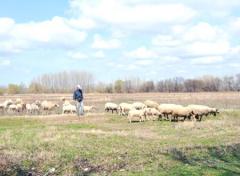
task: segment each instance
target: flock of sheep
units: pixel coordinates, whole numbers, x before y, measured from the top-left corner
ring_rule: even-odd
[[[64,114],[71,113],[76,113],[76,106],[72,104],[71,103],[71,102],[62,97],[61,99],[61,103],[60,101],[59,104],[49,101],[44,100],[43,102],[36,100],[35,102],[31,103],[27,103],[22,100],[23,99],[18,98],[14,101],[10,99],[6,100],[2,103],[0,103],[0,111],[1,113],[14,114],[21,114],[25,113],[31,115],[37,115],[42,113],[43,114],[48,114],[56,112]],[[97,109],[93,106],[84,106],[84,111],[87,112],[91,112],[95,109]]]
[[[133,121],[158,120],[167,120],[172,121],[187,120],[185,119],[192,120],[196,120],[201,121],[203,116],[214,115],[215,117],[217,113],[219,113],[218,109],[202,105],[191,105],[185,106],[173,104],[158,104],[156,101],[146,100],[144,103],[140,102],[135,102],[131,104],[127,103],[121,103],[118,105],[114,103],[109,102],[105,104],[105,111],[111,111],[112,113],[116,112],[121,116],[127,116],[130,123]],[[14,101],[9,99],[0,104],[0,113],[17,114],[21,114],[25,113],[31,115],[35,114],[36,115],[41,113],[44,114],[49,114],[55,112],[66,114],[72,114],[76,113],[76,106],[69,101],[62,97],[59,104],[49,101],[45,100],[41,102],[40,101],[36,101],[32,103],[25,103],[22,99],[18,98]],[[97,109],[95,106],[84,106],[84,113],[92,112]]]
[[[131,104],[127,103],[121,103],[118,105],[114,103],[110,102],[105,104],[105,111],[109,112],[110,110],[113,114],[115,112],[122,116],[127,116],[130,123],[133,121],[139,121],[141,122],[147,120],[162,120],[164,119],[172,121],[187,120],[185,119],[192,120],[196,120],[201,121],[203,116],[214,115],[215,117],[217,113],[219,113],[218,109],[202,105],[191,105],[185,106],[173,104],[158,104],[157,102],[149,100],[146,100],[144,103],[140,102],[136,102]]]

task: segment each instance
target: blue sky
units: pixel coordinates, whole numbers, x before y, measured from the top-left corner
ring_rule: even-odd
[[[146,80],[150,79],[157,80],[179,76],[189,78],[209,74],[219,76],[236,74],[240,72],[240,11],[240,0],[221,0],[215,1],[203,0],[199,1],[193,0],[94,0],[44,0],[40,1],[20,0],[8,0],[0,3],[0,85],[23,82],[28,83],[33,78],[44,73],[49,73],[67,70],[84,70],[93,73],[97,80],[107,82],[121,78],[138,77]]]

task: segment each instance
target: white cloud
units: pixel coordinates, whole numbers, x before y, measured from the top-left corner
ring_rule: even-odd
[[[219,26],[213,26],[208,23],[204,22],[200,22],[195,25],[189,26],[187,28],[182,26],[176,25],[178,26],[173,26],[171,31],[167,34],[162,35],[162,34],[158,35],[152,39],[152,44],[159,48],[157,51],[163,55],[169,55],[179,57],[189,58],[205,56],[223,56],[227,54],[231,51],[231,46],[229,36],[230,35]]]
[[[152,44],[155,45],[165,47],[172,47],[177,46],[181,44],[181,41],[179,40],[174,39],[171,35],[157,35],[156,37],[152,39]]]
[[[13,19],[9,18],[0,18],[0,38],[2,34],[3,35],[4,35],[14,26],[15,22]]]
[[[218,36],[219,38],[219,34],[222,34],[218,28],[214,27],[209,24],[205,22],[201,22],[196,25],[192,27],[184,34],[183,39],[186,41],[214,41]],[[221,37],[223,37],[222,35]]]
[[[146,26],[151,27],[158,24],[163,23],[184,23],[192,19],[196,15],[196,11],[182,4],[178,3],[156,3],[156,1],[151,3],[143,2],[139,1],[135,3],[129,1],[119,0],[102,0],[97,2],[93,1],[72,0],[70,5],[72,10],[79,13],[79,15],[94,19],[108,24],[117,25],[123,27],[137,28],[139,27],[141,28]]]
[[[21,24],[15,23],[13,19],[7,18],[0,18],[0,53],[14,53],[19,52],[25,49],[37,47],[47,47],[45,48],[54,47],[63,49],[66,48],[71,48],[77,46],[84,41],[87,35],[85,32],[76,29],[67,24],[65,19],[60,17],[55,17],[50,20],[38,22],[20,23]]]
[[[105,56],[104,52],[102,51],[98,51],[94,53],[94,57],[99,58],[104,58]]]
[[[87,18],[80,18],[76,19],[66,19],[66,22],[73,27],[81,29],[91,29],[95,27],[96,25],[95,21],[91,20],[93,19]]]
[[[116,39],[114,39],[104,40],[100,35],[96,34],[94,36],[94,40],[92,46],[92,48],[99,49],[115,49],[121,47],[121,44],[120,40]]]
[[[238,34],[240,34],[240,17],[236,18],[233,18],[231,22],[230,21],[230,25],[231,31],[232,31]]]
[[[11,64],[11,61],[9,60],[0,60],[0,66],[7,66]]]
[[[230,45],[228,41],[218,41],[216,42],[195,42],[188,45],[185,48],[186,55],[193,56],[201,56],[218,55],[222,55],[227,54],[230,50]]]
[[[222,62],[224,59],[222,56],[208,56],[206,57],[201,57],[195,58],[191,60],[191,63],[195,65],[206,65],[218,63]]]
[[[85,54],[81,52],[68,52],[68,56],[74,59],[84,59],[89,57]]]
[[[135,63],[136,65],[145,66],[151,65],[153,62],[152,60],[137,60]]]
[[[138,48],[132,51],[125,53],[125,56],[133,58],[142,59],[148,59],[155,58],[157,57],[157,53],[155,53],[155,52],[151,50],[146,48],[147,47],[142,47]]]

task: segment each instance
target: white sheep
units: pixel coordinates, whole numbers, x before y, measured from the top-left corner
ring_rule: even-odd
[[[62,112],[63,114],[70,113],[76,113],[76,106],[75,106],[71,104],[64,104],[63,107]]]
[[[5,110],[7,110],[10,105],[14,103],[13,102],[11,99],[9,99],[5,101],[4,100],[3,105]]]
[[[111,111],[112,111],[112,114],[115,110],[117,114],[118,110],[118,105],[114,103],[109,102],[105,104],[105,109],[104,110],[108,112]]]
[[[161,116],[161,114],[157,109],[153,108],[145,108],[146,112],[146,119],[148,120],[152,119],[153,120],[159,119]]]
[[[42,107],[43,111],[47,111],[48,112],[54,110],[54,109],[59,107],[59,105],[49,101],[43,101],[41,104],[41,109]]]
[[[33,114],[40,113],[40,109],[38,105],[34,103],[30,104],[26,104],[26,110],[28,114]]]
[[[145,120],[146,116],[146,110],[144,109],[139,110],[133,109],[131,109],[128,114],[128,119],[130,124],[132,121],[139,121],[141,122]]]
[[[132,108],[135,108],[137,110],[143,109],[147,107],[144,103],[140,102],[135,102],[132,104]]]
[[[83,110],[84,108],[84,112],[89,113],[87,112],[91,112],[97,109],[95,106],[84,106]]]
[[[207,115],[211,114],[215,116],[216,116],[217,112],[218,113],[220,112],[215,108],[211,108],[207,106],[203,105],[193,105],[195,104],[191,105],[193,104],[187,106],[192,109],[195,117],[197,120],[201,121],[202,117],[205,116],[209,116]]]
[[[23,100],[21,98],[17,98],[15,102],[17,104],[23,104]]]
[[[151,100],[147,100],[143,102],[145,103],[144,104],[149,108],[156,108],[157,109],[159,105],[157,102]]]
[[[119,111],[119,115],[128,115],[128,113],[132,108],[132,104],[126,103],[120,103],[118,107]]]
[[[173,119],[171,119],[171,121],[174,120],[178,121],[180,117],[182,117],[185,119],[183,120],[188,119],[189,119],[190,121],[191,117],[195,117],[192,115],[194,115],[193,110],[191,108],[187,107],[183,107],[179,106],[180,107],[175,107],[173,110],[172,115]]]
[[[184,106],[173,104],[160,104],[158,107],[159,112],[166,118],[169,119],[170,115],[172,115],[172,113],[174,109],[179,107],[183,107]]]
[[[11,112],[16,112],[17,110],[17,105],[13,104],[11,104],[10,106],[9,104],[8,111]]]

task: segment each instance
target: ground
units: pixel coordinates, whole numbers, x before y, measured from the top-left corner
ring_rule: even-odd
[[[95,100],[92,95],[86,95],[87,103],[91,104],[95,101],[99,111],[87,115],[83,118],[79,119],[72,115],[24,116],[5,116],[0,117],[0,175],[102,175],[204,175],[220,175],[224,176],[231,175],[240,175],[240,115],[238,93],[227,97],[221,95],[221,98],[217,98],[217,94],[211,95],[202,93],[199,97],[195,96],[193,101],[187,97],[191,94],[163,94],[144,94],[138,97],[138,94],[122,95],[96,95]],[[162,97],[169,97],[170,102],[183,102],[188,103],[206,101],[206,104],[214,104],[222,111],[217,117],[211,116],[204,118],[202,122],[193,122],[189,121],[183,122],[153,121],[129,124],[126,118],[110,113],[104,113],[101,108],[105,101],[112,100],[115,96],[114,102],[152,99],[163,102],[167,100]],[[201,97],[208,97],[208,100]]]

